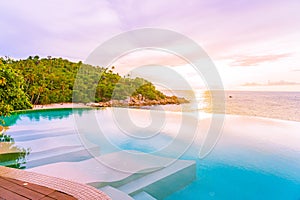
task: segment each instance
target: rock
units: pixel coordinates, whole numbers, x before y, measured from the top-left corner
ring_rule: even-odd
[[[142,106],[161,105],[172,104],[176,104],[189,103],[189,101],[184,98],[180,98],[175,96],[167,96],[163,99],[157,100],[151,100],[147,99],[140,94],[134,97],[128,97],[127,99],[123,100],[111,100],[106,102],[102,102],[96,103],[92,102],[87,104],[86,105],[94,107],[109,107],[114,106],[118,107],[131,106],[135,106],[137,107]]]
[[[88,106],[97,107],[101,105],[99,105],[100,103],[91,102],[86,104]]]

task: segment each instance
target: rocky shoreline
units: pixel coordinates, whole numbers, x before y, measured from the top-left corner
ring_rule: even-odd
[[[116,106],[123,107],[128,106],[137,107],[144,106],[161,105],[174,104],[178,104],[189,103],[189,101],[184,98],[173,96],[167,96],[163,99],[156,100],[152,100],[144,98],[142,95],[138,95],[138,96],[128,98],[125,100],[111,100],[106,102],[90,103],[86,104],[87,106],[96,107],[109,107]]]

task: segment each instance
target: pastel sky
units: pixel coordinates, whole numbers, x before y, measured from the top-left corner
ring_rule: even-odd
[[[300,0],[267,0],[263,1],[259,0],[214,0],[206,1],[192,0],[188,1],[178,0],[163,1],[145,0],[141,1],[137,0],[65,0],[61,1],[55,0],[10,0],[8,1],[0,1],[0,56],[7,56],[18,59],[34,55],[60,57],[67,58],[74,61],[85,60],[95,48],[115,35],[138,28],[148,27],[169,29],[184,34],[199,44],[207,53],[216,65],[226,89],[253,90],[283,90],[300,91]],[[167,64],[188,75],[196,83],[198,78],[181,62],[174,59],[167,59],[169,55],[158,55],[152,52],[147,52],[139,55],[129,61],[141,62],[146,58],[152,57],[169,60]],[[123,71],[116,66],[116,70]]]

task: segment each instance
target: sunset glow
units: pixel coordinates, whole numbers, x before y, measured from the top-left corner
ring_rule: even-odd
[[[223,81],[226,90],[257,90],[300,91],[300,63],[299,59],[300,53],[300,43],[299,39],[300,29],[299,1],[295,0],[289,1],[217,1],[165,1],[161,2],[155,1],[103,1],[90,0],[84,3],[80,0],[72,1],[41,1],[33,0],[24,2],[15,0],[1,2],[0,24],[2,28],[0,35],[0,56],[7,56],[18,59],[26,58],[30,55],[53,56],[68,58],[74,61],[83,60],[99,45],[113,36],[123,32],[139,28],[150,27],[168,29],[183,34],[195,41],[206,51],[217,67]],[[137,54],[127,63],[129,68],[133,62],[143,66],[148,58],[153,60],[153,56],[160,62],[156,63],[178,68],[184,74],[192,73],[190,69],[182,70],[186,65],[179,60],[173,59],[161,52],[157,54]],[[122,72],[125,65],[120,67],[116,64],[116,71]],[[194,82],[200,79],[196,77]],[[136,10],[132,11],[133,6]]]

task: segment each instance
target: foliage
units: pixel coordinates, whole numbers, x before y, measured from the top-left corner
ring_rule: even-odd
[[[154,85],[145,79],[139,78],[122,77],[118,74],[111,71],[116,67],[112,67],[111,69],[83,64],[80,62],[76,63],[60,58],[39,58],[38,56],[32,57],[32,56],[24,60],[19,60],[1,59],[10,67],[19,71],[24,78],[24,90],[28,97],[31,104],[43,104],[67,102],[80,102],[85,103],[94,101],[97,102],[104,102],[113,99],[122,100],[135,95],[142,94],[147,99],[161,99],[165,97],[162,93],[156,90]],[[76,87],[74,87],[75,79],[76,81]]]
[[[29,101],[27,96],[23,89],[24,84],[24,80],[22,76],[18,75],[18,73],[11,67],[7,64],[6,63],[4,64],[2,58],[0,61],[0,116],[6,116],[10,114],[13,110],[20,110],[25,109],[32,108],[32,106]]]
[[[15,168],[24,168],[25,166],[26,161],[26,157],[30,152],[30,150],[19,147],[15,145],[14,140],[10,135],[2,134],[0,134],[0,165]]]

